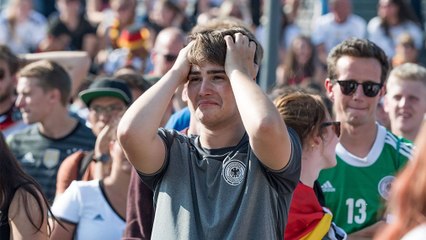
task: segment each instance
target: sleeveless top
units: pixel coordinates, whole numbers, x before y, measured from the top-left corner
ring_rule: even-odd
[[[11,202],[13,198],[13,196],[8,203],[6,203],[5,207],[1,209],[0,210],[0,239],[9,239],[10,237],[10,227],[8,219],[8,213]],[[13,195],[15,195],[16,191],[22,186],[25,184],[29,184],[27,183],[22,183],[15,187],[13,191]]]

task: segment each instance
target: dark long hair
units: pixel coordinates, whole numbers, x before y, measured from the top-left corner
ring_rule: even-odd
[[[416,16],[413,9],[412,8],[406,0],[391,0],[390,3],[395,5],[398,9],[398,18],[399,24],[403,24],[404,22],[411,21],[416,24],[420,26],[421,24],[419,20]],[[391,26],[389,24],[386,19],[382,19],[381,24],[379,24],[383,27],[385,34],[385,35],[390,37],[390,30]]]
[[[291,45],[287,52],[285,60],[284,83],[289,84],[293,79],[297,83],[303,82],[303,78],[310,78],[314,77],[316,68],[316,55],[315,48],[309,37],[300,35],[293,40]],[[295,47],[296,41],[302,41],[306,42],[309,46],[311,50],[311,55],[309,58],[307,63],[302,65],[297,60],[297,54],[294,49]]]
[[[42,231],[41,229],[46,216],[47,217],[44,206],[46,206],[47,210],[51,213],[48,201],[43,194],[40,186],[34,179],[23,171],[18,162],[10,150],[4,138],[3,134],[0,133],[0,209],[8,209],[17,189],[20,188],[33,196],[37,203],[41,216],[40,222],[35,222],[30,213],[30,206],[26,204],[23,206],[26,212],[30,222],[38,231]],[[23,195],[23,202],[27,203],[28,195]],[[48,233],[51,233],[51,227],[48,220],[47,222],[49,229]]]

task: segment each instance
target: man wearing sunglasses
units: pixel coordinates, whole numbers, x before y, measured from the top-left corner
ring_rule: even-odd
[[[86,181],[98,178],[103,178],[106,174],[102,170],[105,168],[109,168],[111,164],[108,149],[110,141],[115,137],[113,132],[121,116],[127,108],[132,103],[132,94],[128,85],[125,81],[113,78],[96,79],[87,89],[79,93],[80,98],[88,108],[88,113],[87,122],[96,138],[95,147],[89,150],[84,151],[80,150],[67,157],[61,164],[58,170],[56,188],[56,198],[66,190],[73,180],[84,180]]]
[[[388,60],[383,50],[373,43],[364,39],[349,39],[336,46],[330,53],[328,57],[328,74],[325,84],[328,95],[333,102],[336,119],[341,122],[341,135],[339,143],[336,148],[337,160],[336,167],[322,171],[318,179],[324,193],[326,205],[334,214],[336,224],[355,237],[372,237],[383,222],[386,201],[392,181],[397,173],[405,164],[411,153],[411,145],[406,143],[380,125],[376,121],[376,114],[377,106],[381,96],[385,93],[384,84],[389,68]]]

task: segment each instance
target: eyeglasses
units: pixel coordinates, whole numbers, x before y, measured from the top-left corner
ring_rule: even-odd
[[[177,55],[167,54],[162,54],[168,63],[169,62],[173,62],[177,59]]]
[[[337,137],[340,137],[341,132],[341,128],[340,123],[339,121],[334,121],[332,122],[324,122],[320,124],[320,129],[330,126],[332,126],[335,133]]]
[[[341,92],[345,95],[351,96],[357,89],[358,85],[362,85],[363,91],[365,96],[370,97],[376,97],[383,85],[381,83],[371,82],[373,81],[368,81],[361,83],[356,82],[358,81],[352,80],[339,80],[335,81],[340,85]]]
[[[104,107],[102,106],[92,106],[88,109],[91,111],[94,111],[95,113],[100,115],[101,114],[108,114],[120,112],[124,110],[124,107],[116,105],[111,105],[109,106]]]

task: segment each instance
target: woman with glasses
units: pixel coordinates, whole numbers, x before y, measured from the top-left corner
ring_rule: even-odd
[[[116,127],[118,120],[116,120],[109,132],[113,140],[109,144],[109,154],[112,162],[110,174],[102,180],[82,181],[73,181],[63,194],[56,199],[52,207],[52,212],[64,226],[56,226],[52,233],[51,239],[58,239],[62,240],[71,239],[121,239],[126,225],[125,219],[127,202],[127,195],[130,178],[131,166],[124,154],[119,144],[115,139]]]
[[[332,215],[327,209],[323,208],[318,198],[322,194],[317,184],[316,180],[321,170],[332,167],[336,165],[335,153],[335,149],[340,133],[340,122],[333,121],[325,105],[320,96],[300,90],[297,90],[290,93],[286,93],[276,98],[274,102],[287,126],[293,128],[297,133],[301,141],[302,147],[301,175],[300,180],[293,195],[288,218],[288,224],[284,236],[285,239],[343,239],[347,236],[343,231],[332,223]]]

